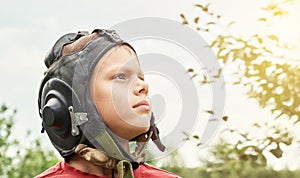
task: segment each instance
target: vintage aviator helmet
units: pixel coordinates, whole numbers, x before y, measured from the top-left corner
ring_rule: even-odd
[[[89,95],[88,84],[91,75],[96,64],[107,51],[118,45],[126,45],[132,48],[129,44],[120,39],[117,33],[113,30],[104,30],[96,29],[91,34],[96,34],[95,38],[91,39],[87,44],[77,51],[66,55],[62,55],[62,50],[64,46],[71,44],[90,33],[81,31],[77,33],[70,33],[60,37],[46,56],[44,61],[48,69],[45,73],[40,85],[38,103],[40,117],[42,118],[42,132],[46,131],[49,137],[51,142],[61,155],[62,157],[67,158],[72,155],[79,144],[85,144],[91,147],[102,150],[105,154],[118,160],[125,160],[130,161],[134,170],[143,160],[136,158],[142,154],[143,150],[139,150],[139,152],[134,154],[126,152],[119,142],[114,133],[107,127],[97,110]],[[164,151],[165,147],[161,142],[159,138],[159,133],[157,128],[154,123],[154,117],[152,113],[150,128],[147,132],[130,141],[137,142],[137,145],[142,144],[142,149],[151,138],[160,150]],[[147,138],[146,140],[138,138]]]

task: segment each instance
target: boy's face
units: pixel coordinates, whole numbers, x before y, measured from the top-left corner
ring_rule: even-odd
[[[120,137],[129,140],[139,135],[148,131],[150,125],[151,109],[150,101],[148,95],[148,85],[144,80],[144,75],[140,67],[135,53],[128,46],[122,45],[124,46],[118,46],[113,48],[102,57],[97,64],[93,72],[90,82],[89,88],[91,97],[104,121],[113,132]]]

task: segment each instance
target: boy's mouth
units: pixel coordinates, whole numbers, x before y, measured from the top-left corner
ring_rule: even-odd
[[[151,107],[148,101],[147,100],[143,100],[139,102],[132,107],[135,109],[139,109],[147,111],[150,111],[151,109]]]

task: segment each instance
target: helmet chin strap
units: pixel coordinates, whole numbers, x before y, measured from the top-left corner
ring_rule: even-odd
[[[137,141],[137,146],[134,153],[132,155],[137,161],[139,163],[144,163],[145,159],[145,155],[146,156],[144,152],[147,145],[149,141],[153,134],[153,131],[149,131],[149,132],[137,138],[136,143]]]
[[[100,149],[88,147],[88,146],[83,144],[79,144],[76,148],[75,150],[75,154],[97,166],[102,167],[107,169],[116,170],[120,178],[133,178],[133,169],[131,164],[130,161],[126,160],[118,160],[114,158],[108,156],[102,151]],[[137,161],[139,163],[143,163],[145,160],[145,154],[144,152],[147,145],[151,137],[152,137],[153,131],[149,131],[148,133],[143,135],[143,137],[141,136],[137,138],[137,146],[134,153],[132,155]]]

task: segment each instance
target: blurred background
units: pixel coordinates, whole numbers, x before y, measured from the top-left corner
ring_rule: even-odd
[[[32,177],[46,169],[61,159],[52,146],[45,134],[41,134],[41,120],[38,115],[37,98],[40,81],[46,69],[43,60],[46,53],[58,38],[63,34],[80,30],[91,31],[96,28],[107,28],[124,21],[136,18],[147,17],[161,17],[177,21],[193,29],[206,40],[218,59],[221,67],[217,72],[225,77],[226,103],[221,126],[218,133],[209,145],[201,148],[199,129],[196,128],[193,134],[186,135],[186,143],[179,149],[161,160],[152,160],[152,164],[185,177],[300,177],[300,151],[299,147],[300,131],[300,57],[299,53],[300,43],[300,26],[298,22],[300,18],[300,0],[268,0],[264,1],[254,0],[224,0],[188,1],[180,0],[175,2],[170,0],[162,1],[155,0],[151,1],[130,0],[126,1],[72,0],[61,1],[55,0],[45,2],[36,0],[20,1],[15,0],[9,1],[1,0],[0,15],[0,102],[1,106],[0,115],[0,177]],[[202,69],[192,68],[188,71],[199,83],[199,87],[205,88],[210,85]],[[207,108],[200,111],[206,118],[215,112]]]

